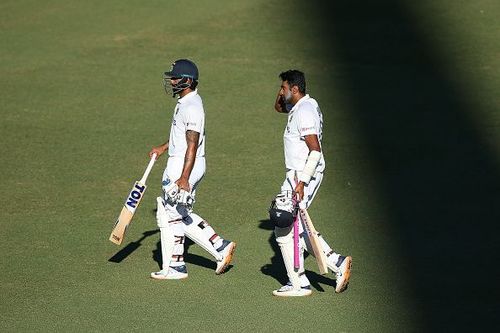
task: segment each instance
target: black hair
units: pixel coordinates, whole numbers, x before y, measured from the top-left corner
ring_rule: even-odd
[[[289,70],[279,74],[280,79],[283,81],[289,82],[288,83],[291,89],[292,86],[297,86],[299,90],[300,93],[305,94],[306,92],[306,84],[305,77],[304,73],[298,70]]]
[[[195,90],[198,84],[198,81],[197,80],[193,80],[190,86],[190,89]]]

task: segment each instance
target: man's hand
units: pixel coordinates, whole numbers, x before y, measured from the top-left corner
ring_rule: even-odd
[[[192,191],[191,190],[191,189],[188,179],[181,177],[175,182],[179,187],[179,189],[182,189],[188,192]]]
[[[156,159],[156,161],[159,157],[160,156],[168,150],[168,142],[167,142],[162,145],[154,147],[153,147],[149,153],[150,159],[152,156],[152,155],[156,153],[157,154]]]
[[[285,102],[283,97],[279,92],[278,94],[275,103],[275,110],[280,113],[288,113]]]
[[[294,190],[294,193],[298,196],[298,200],[301,201],[303,200],[304,194],[304,182],[300,181],[297,185]]]

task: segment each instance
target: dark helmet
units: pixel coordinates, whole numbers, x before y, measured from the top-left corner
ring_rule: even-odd
[[[270,221],[274,223],[277,227],[284,228],[291,226],[294,222],[296,214],[292,213],[288,211],[282,210],[275,208],[270,208],[269,211]]]
[[[276,200],[278,199],[274,199],[271,203],[269,210],[270,221],[274,223],[277,227],[284,228],[291,226],[293,224],[298,212],[298,206],[295,202],[292,208],[291,206],[290,209],[286,210],[281,209],[277,207]]]
[[[198,69],[194,62],[190,60],[186,59],[179,59],[174,62],[170,71],[164,72],[164,86],[167,93],[172,93],[172,96],[174,96],[183,90],[187,88],[195,89],[198,83],[199,74]],[[171,79],[181,79],[178,83],[174,85],[171,84]]]
[[[174,62],[170,71],[164,73],[166,77],[173,78],[177,78],[188,77],[194,80],[198,80],[199,73],[197,67],[193,61],[186,59],[179,59]]]

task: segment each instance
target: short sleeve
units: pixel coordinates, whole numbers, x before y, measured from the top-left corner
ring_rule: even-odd
[[[200,133],[204,132],[203,131],[203,121],[204,115],[203,110],[201,110],[193,106],[191,106],[187,108],[185,115],[185,124],[186,130],[191,130]]]
[[[308,135],[314,135],[312,134],[318,135],[318,128],[316,119],[316,115],[315,111],[312,106],[308,106],[310,107],[301,108],[298,114],[298,129],[301,137]]]

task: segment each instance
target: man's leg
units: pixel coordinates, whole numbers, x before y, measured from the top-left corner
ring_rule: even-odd
[[[183,256],[184,248],[184,235],[182,219],[178,218],[171,219],[172,212],[168,210],[168,204],[166,207],[162,197],[157,197],[157,223],[160,230],[160,239],[162,258],[162,271],[151,273],[151,277],[155,279],[165,280],[166,279],[182,279],[188,276]]]
[[[320,233],[318,231],[318,236],[322,249],[325,254],[327,258],[327,264],[328,268],[334,272],[336,276],[336,289],[335,287],[337,293],[344,291],[347,287],[349,280],[351,272],[352,262],[352,256],[344,256],[336,253],[328,244]],[[310,242],[306,232],[301,232],[303,245],[310,254],[314,256]]]
[[[216,274],[221,274],[227,269],[232,259],[234,251],[236,247],[236,243],[224,239],[218,235],[215,231],[205,220],[195,213],[190,213],[184,220],[186,236],[199,245],[212,255],[216,259],[217,263]]]
[[[236,247],[235,243],[224,239],[218,235],[210,225],[202,218],[193,212],[193,205],[188,207],[180,205],[176,205],[177,214],[182,217],[182,221],[184,225],[184,231],[185,235],[212,255],[216,259],[217,263],[216,274],[222,274],[227,268],[232,259],[234,251]],[[194,205],[196,195],[196,191],[205,173],[205,163],[204,159],[197,159],[194,166],[189,180],[191,187],[191,198]],[[167,193],[172,179],[178,177],[182,169],[183,161],[176,159],[169,160],[169,162],[163,176],[164,191]]]
[[[306,296],[312,293],[310,283],[305,274],[303,252],[303,247],[299,247],[299,258],[300,266],[298,270],[295,269],[294,264],[293,226],[283,228],[275,227],[274,233],[281,252],[287,275],[289,279],[289,283],[276,290],[273,291],[273,295],[278,296]]]
[[[273,291],[273,295],[278,296],[306,296],[311,294],[311,289],[310,284],[304,272],[303,247],[299,245],[299,268],[297,271],[294,266],[294,239],[293,226],[295,218],[294,214],[295,212],[294,203],[292,198],[293,182],[289,179],[292,174],[287,173],[287,177],[284,182],[281,191],[273,201],[269,211],[271,220],[275,225],[274,234],[282,255],[289,282],[285,285],[278,289]]]
[[[352,257],[348,256],[343,256],[337,253],[331,248],[322,235],[318,232],[318,236],[321,247],[327,258],[327,267],[334,272],[337,280],[336,292],[341,292],[346,289],[349,281],[352,262]],[[310,206],[322,182],[323,174],[321,173],[316,173],[309,183],[304,189],[304,198],[302,204],[302,206],[306,208]],[[300,231],[303,236],[303,245],[309,254],[314,255],[308,238],[305,232]]]

